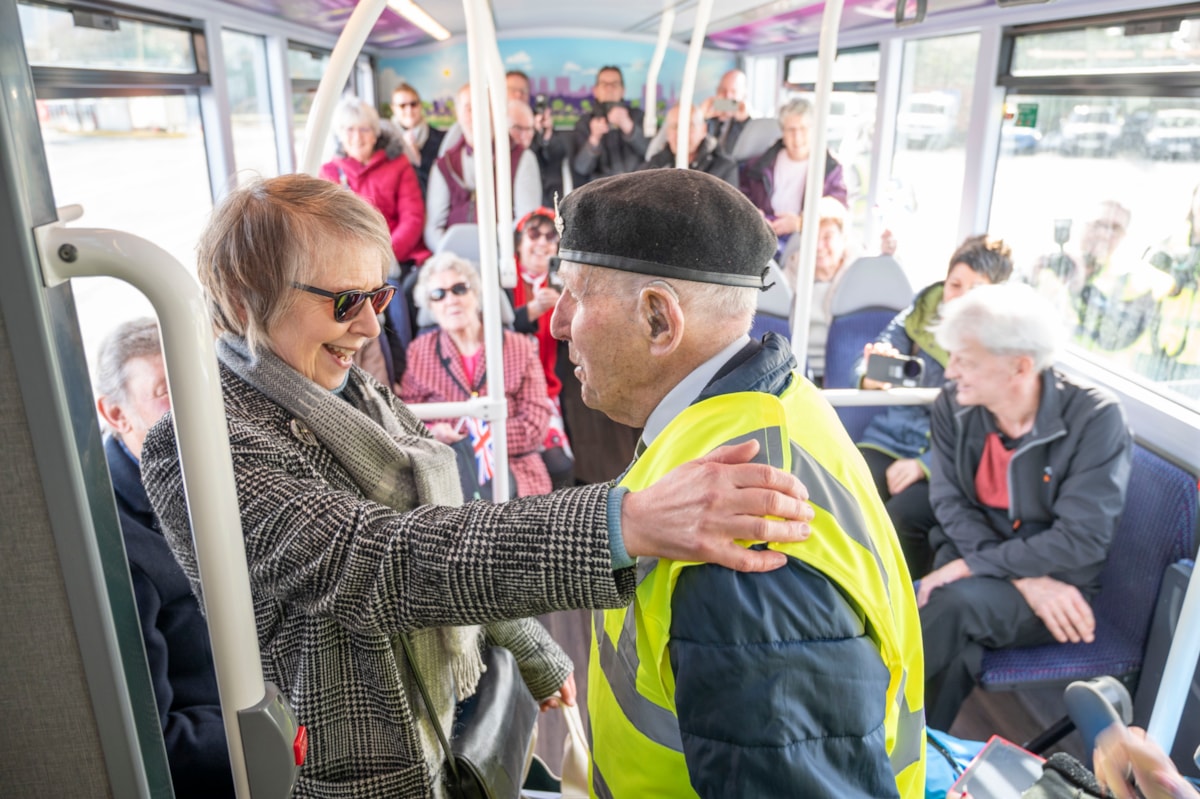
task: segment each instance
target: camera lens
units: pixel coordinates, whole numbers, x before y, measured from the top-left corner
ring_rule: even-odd
[[[902,368],[904,377],[908,379],[915,379],[919,378],[923,370],[921,362],[915,358],[910,360],[906,360]]]

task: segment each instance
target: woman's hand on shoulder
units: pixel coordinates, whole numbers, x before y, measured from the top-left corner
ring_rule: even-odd
[[[809,523],[814,515],[805,486],[794,476],[775,467],[750,462],[758,452],[757,440],[719,448],[708,455],[678,466],[653,485],[625,496],[621,510],[622,535],[626,551],[633,556],[655,556],[684,561],[708,562],[744,572],[770,571],[785,565],[788,556],[778,551],[748,549],[734,541],[802,542],[809,536]]]

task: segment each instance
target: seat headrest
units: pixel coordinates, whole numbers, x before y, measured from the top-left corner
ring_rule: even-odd
[[[835,317],[869,308],[886,309],[898,311],[908,307],[913,297],[913,289],[901,266],[892,256],[879,255],[859,258],[849,265],[834,286],[831,301],[831,315]]]
[[[450,226],[445,232],[435,248],[435,254],[446,252],[451,252],[475,264],[480,263],[479,228],[477,224],[469,223],[461,223]]]
[[[783,271],[775,261],[771,260],[768,265],[768,273],[765,281],[771,287],[758,293],[757,312],[786,319],[790,318],[794,303],[794,292],[784,276]]]
[[[748,120],[738,136],[730,156],[735,162],[743,162],[759,156],[781,138],[781,133],[778,121],[774,118],[758,118]]]

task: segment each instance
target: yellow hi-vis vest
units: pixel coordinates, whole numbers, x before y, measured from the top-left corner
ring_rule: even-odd
[[[865,464],[831,408],[809,382],[796,375],[782,396],[751,392],[722,395],[693,404],[673,420],[637,460],[619,484],[635,491],[651,485],[677,465],[704,455],[720,445],[758,438],[761,448],[757,460],[796,474],[806,485],[816,514],[806,543],[769,545],[823,572],[858,608],[890,674],[884,719],[886,745],[901,798],[918,799],[924,796],[925,764],[923,650],[915,597],[899,544]],[[591,797],[695,797],[681,745],[674,695],[675,687],[668,648],[673,591],[681,571],[694,563],[641,558],[635,599],[630,608],[595,612],[589,671],[589,709],[592,733]]]

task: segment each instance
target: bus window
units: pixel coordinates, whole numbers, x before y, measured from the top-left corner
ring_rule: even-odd
[[[958,243],[957,223],[962,195],[966,153],[965,144],[980,38],[976,33],[909,41],[905,43],[901,79],[901,92],[896,122],[896,140],[889,183],[880,192],[881,224],[895,233],[899,246],[897,254],[915,286],[924,286],[944,277],[948,258]]]
[[[279,174],[279,167],[273,116],[271,111],[265,37],[225,30],[221,34],[226,69],[235,163],[239,185],[256,177],[271,177]]]
[[[1200,212],[1200,100],[1184,96],[1172,88],[1193,79],[1200,18],[1176,18],[1171,24],[1121,27],[1098,20],[1012,33],[1012,65],[1001,81],[1008,89],[991,208],[990,231],[1011,243],[1017,273],[1056,301],[1072,331],[1072,348],[1092,361],[1193,408],[1200,397],[1200,302],[1196,302],[1200,265],[1200,236],[1192,226]]]

